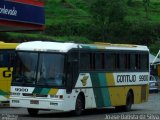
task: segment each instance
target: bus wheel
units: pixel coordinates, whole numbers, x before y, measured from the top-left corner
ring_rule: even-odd
[[[27,109],[30,116],[36,116],[38,114],[39,110],[37,109],[27,108],[29,109]]]
[[[84,106],[83,97],[80,95],[78,95],[76,102],[76,104],[74,114],[78,116],[81,115],[84,108],[82,107]]]
[[[128,92],[126,100],[126,105],[122,106],[117,106],[114,108],[118,111],[126,111],[126,112],[130,111],[133,103],[133,96],[131,92]]]
[[[128,92],[126,100],[126,105],[124,106],[125,110],[124,108],[125,111],[130,111],[133,103],[133,96],[131,92]]]

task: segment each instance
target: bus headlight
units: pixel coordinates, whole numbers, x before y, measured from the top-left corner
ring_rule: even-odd
[[[50,95],[51,98],[62,99],[63,99],[63,95]]]

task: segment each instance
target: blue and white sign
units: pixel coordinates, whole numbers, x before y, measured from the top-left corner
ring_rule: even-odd
[[[4,6],[0,8],[0,14],[2,14],[12,16],[17,16],[17,11],[14,6],[12,9],[7,9],[5,5]]]
[[[29,23],[40,25],[44,25],[45,23],[45,18],[44,7],[31,5],[20,3],[12,2],[10,1],[0,0],[0,19],[14,21],[20,22]]]

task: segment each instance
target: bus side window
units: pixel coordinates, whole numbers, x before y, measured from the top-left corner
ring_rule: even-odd
[[[104,70],[105,62],[104,57],[104,53],[95,53],[94,60],[95,58],[95,69],[98,70]]]
[[[125,54],[125,68],[129,70],[131,69],[131,55],[129,54]]]
[[[130,59],[130,54],[126,53],[128,54],[125,53],[124,54],[120,54],[120,70],[127,71],[125,70],[130,70],[131,68],[130,62],[131,64]]]
[[[131,65],[131,69],[133,72],[136,68],[136,65],[135,54],[131,54],[130,58],[131,56],[131,62],[130,60]]]
[[[119,70],[120,68],[120,54],[119,53],[115,53],[115,70]]]
[[[120,70],[125,70],[125,63],[126,65],[125,61],[126,62],[125,58],[125,54],[120,54]]]
[[[80,69],[83,70],[90,70],[91,68],[91,56],[92,58],[91,53],[81,53],[80,56]]]
[[[148,63],[149,59],[149,58],[148,54],[141,54],[141,58],[140,62],[141,66],[141,69],[145,71],[148,70],[149,64],[148,65],[149,61]]]
[[[10,61],[10,51],[6,50],[2,50],[4,51],[0,51],[0,66],[3,67],[8,67],[10,62],[9,59]]]
[[[106,61],[105,59],[106,63],[106,70],[110,70],[108,71],[113,70],[114,70],[116,65],[115,57],[116,57],[114,53],[106,53]]]
[[[3,55],[1,51],[0,52],[0,67],[2,67],[3,63]]]
[[[135,68],[136,70],[140,70],[141,68],[140,60],[141,58],[140,54],[135,54],[135,60],[136,64],[135,62]]]

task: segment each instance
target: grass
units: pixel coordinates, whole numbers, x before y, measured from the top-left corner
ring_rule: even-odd
[[[53,26],[57,24],[61,24],[68,21],[73,21],[79,23],[90,23],[91,19],[90,12],[89,14],[89,10],[90,4],[95,0],[65,0],[68,2],[66,3],[59,2],[62,0],[47,0],[45,7],[46,13],[46,26]],[[128,15],[126,18],[126,20],[133,22],[140,20],[142,21],[146,20],[146,13],[143,4],[142,0],[134,0],[133,5],[132,7],[128,7]],[[149,12],[149,21],[153,22],[154,23],[160,23],[160,0],[151,0]]]
[[[129,12],[128,13],[127,20],[134,22],[135,21],[140,20],[144,21],[142,20],[146,20],[146,13],[143,5],[142,0],[134,0],[134,3],[132,7],[128,7],[129,11],[128,9]],[[148,20],[154,23],[160,23],[160,0],[151,0],[150,6],[149,9],[149,18]]]
[[[10,36],[9,39],[10,39],[12,38],[22,40],[18,42],[29,41],[37,40],[44,41],[51,41],[64,42],[68,41],[69,42],[84,43],[89,43],[93,42],[84,37],[78,36],[53,36],[45,35],[40,33],[37,35],[38,34],[26,33],[20,33],[22,34],[18,33],[14,33],[10,32],[12,33],[6,33]]]
[[[60,0],[48,0],[47,4],[46,5],[46,25],[48,26],[54,24],[60,24],[68,20],[73,20],[78,22],[82,22],[82,23],[87,21],[89,16],[88,12],[87,12],[84,10],[77,7],[73,4],[71,3],[73,2],[69,2],[65,3],[66,4],[60,2]],[[76,0],[71,0],[74,1]]]

